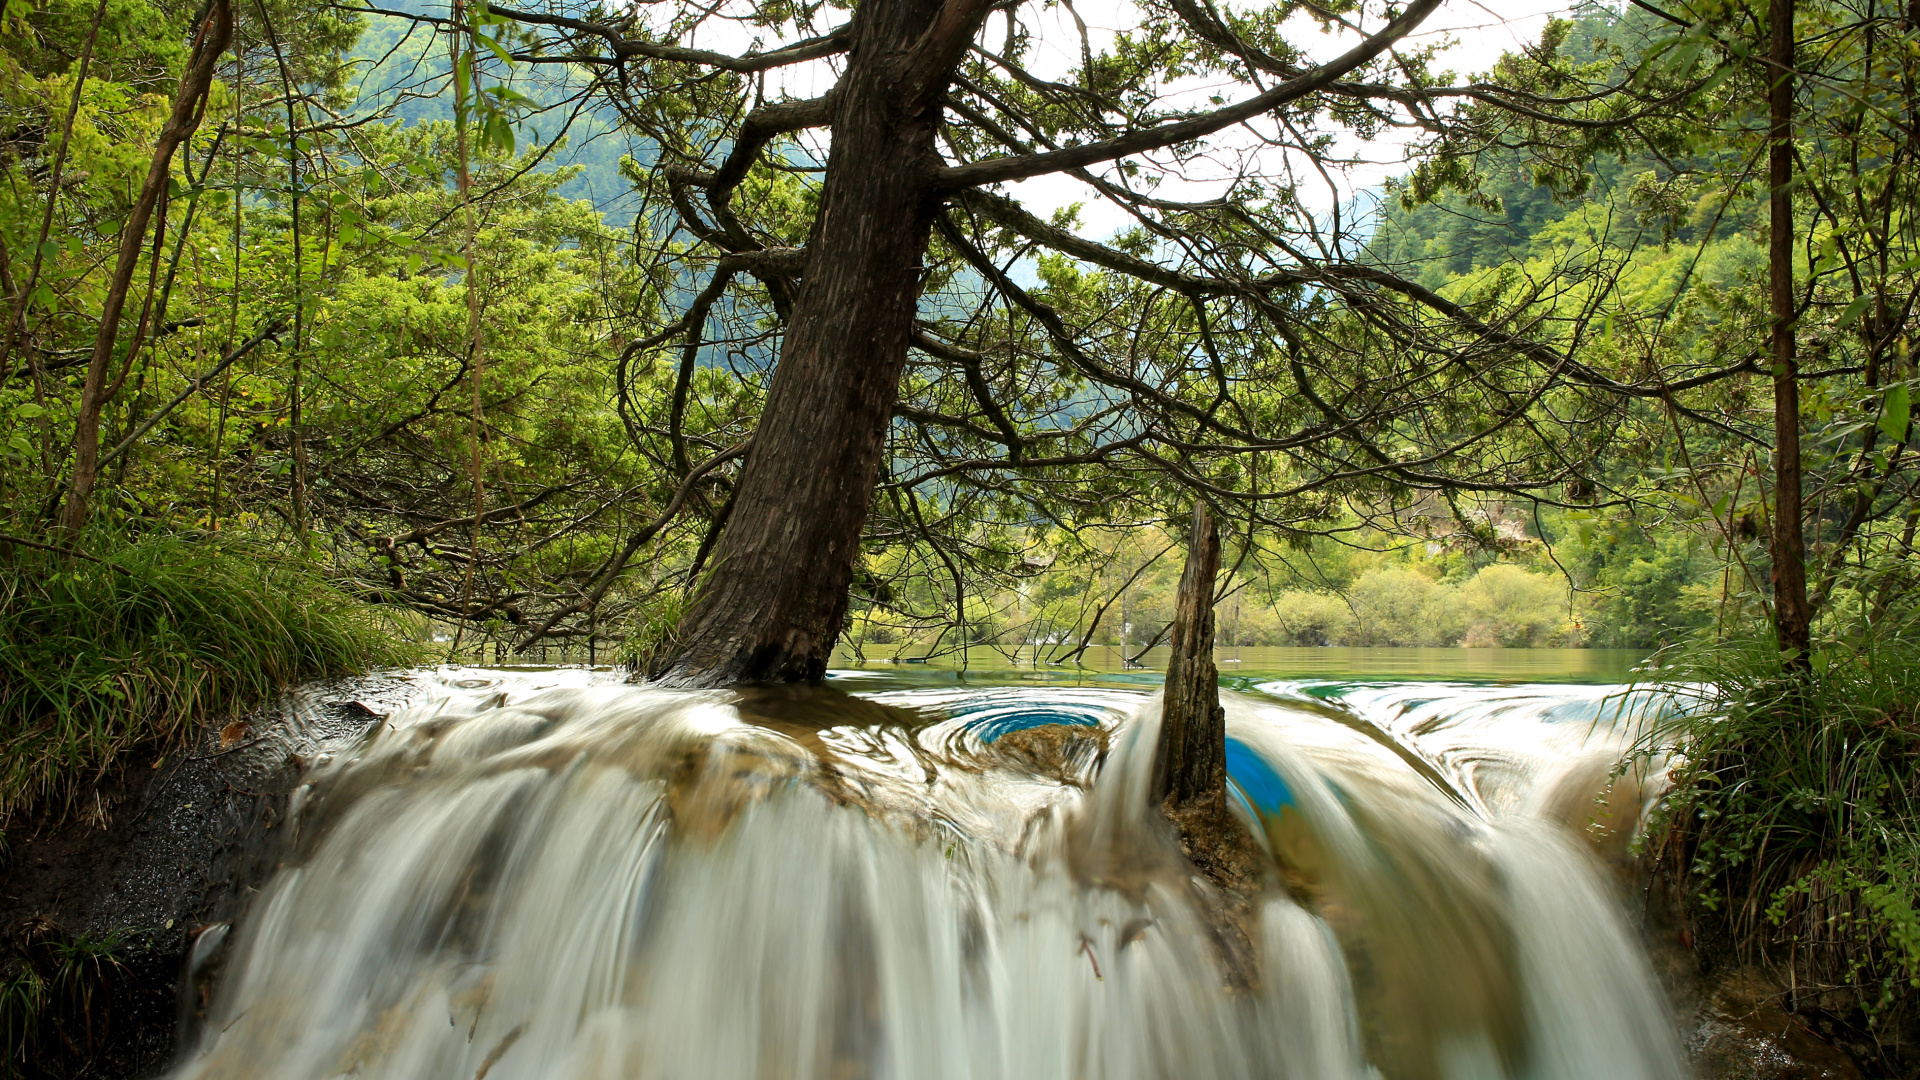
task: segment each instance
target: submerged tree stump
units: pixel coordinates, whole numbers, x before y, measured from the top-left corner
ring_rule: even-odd
[[[1229,986],[1250,990],[1260,980],[1253,931],[1257,923],[1251,898],[1273,883],[1273,868],[1228,808],[1224,710],[1220,702],[1217,667],[1214,661],[1214,590],[1220,564],[1220,542],[1217,526],[1203,502],[1195,505],[1188,558],[1179,586],[1150,795],[1177,832],[1182,853],[1215,889],[1200,891]]]
[[[1178,592],[1151,795],[1178,832],[1183,852],[1216,886],[1243,897],[1257,890],[1268,874],[1250,837],[1230,813],[1227,802],[1224,710],[1220,703],[1217,668],[1214,659],[1214,590],[1220,564],[1220,544],[1217,526],[1203,503],[1194,510],[1189,553]]]

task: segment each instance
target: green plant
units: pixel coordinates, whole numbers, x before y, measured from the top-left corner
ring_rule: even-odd
[[[70,1053],[91,1053],[105,1033],[111,1017],[110,1001],[116,977],[126,972],[122,957],[127,935],[119,930],[100,937],[84,934],[67,935],[47,921],[35,919],[17,930],[11,954],[0,968],[0,1064],[0,1076],[28,1075],[56,1041]]]
[[[671,655],[678,641],[676,633],[693,590],[669,587],[658,592],[648,601],[639,606],[633,618],[633,631],[621,645],[619,651],[620,662],[638,673],[651,673],[655,664]]]
[[[1784,672],[1771,638],[1761,635],[1689,644],[1662,675],[1699,701],[1660,730],[1649,746],[1679,755],[1665,809],[1667,827],[1662,856],[1680,874],[1695,918],[1724,924],[1738,959],[1787,965],[1801,1003],[1862,1018],[1886,1053],[1898,1053],[1905,1031],[1920,1015],[1920,840],[1920,639],[1910,625],[1861,628],[1846,640],[1819,644],[1803,677]]]
[[[176,740],[191,725],[223,717],[297,681],[409,662],[418,651],[396,634],[391,616],[330,587],[302,562],[254,546],[168,535],[130,541],[98,534],[89,538],[88,557],[73,557],[15,545],[0,546],[0,825],[33,805],[65,809],[130,749]]]

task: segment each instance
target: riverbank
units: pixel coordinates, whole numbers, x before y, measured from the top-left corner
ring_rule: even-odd
[[[426,693],[418,676],[392,675],[337,680],[300,689],[241,716],[247,734],[235,741],[222,725],[201,726],[164,751],[137,753],[93,792],[95,815],[15,822],[6,834],[6,856],[0,867],[0,1019],[5,1055],[0,1075],[60,1078],[149,1076],[169,1064],[200,989],[214,976],[226,929],[289,850],[291,839],[282,828],[292,795],[321,754],[358,736],[382,714]]]
[[[1876,627],[1847,640],[1821,641],[1802,672],[1785,671],[1771,640],[1753,637],[1693,646],[1674,657],[1673,678],[1697,688],[1699,702],[1651,740],[1646,752],[1687,749],[1647,842],[1646,855],[1674,892],[1682,930],[1708,970],[1755,967],[1782,986],[1784,1008],[1851,1054],[1870,1076],[1920,1077],[1920,718],[1920,641],[1904,627]]]

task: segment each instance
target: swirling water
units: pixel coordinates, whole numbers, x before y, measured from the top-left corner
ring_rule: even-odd
[[[1422,683],[1274,682],[1226,696],[1233,803],[1273,866],[1265,889],[1229,898],[1195,878],[1145,794],[1158,705],[1148,688],[892,687],[866,680],[858,697],[832,691],[692,692],[596,684],[581,673],[466,673],[429,702],[394,714],[315,771],[300,794],[287,861],[230,937],[218,988],[177,1077],[758,1080],[1241,1077],[1473,1080],[1662,1080],[1683,1075],[1670,1022],[1609,871],[1651,792],[1610,768],[1658,700],[1597,687],[1492,687]]]

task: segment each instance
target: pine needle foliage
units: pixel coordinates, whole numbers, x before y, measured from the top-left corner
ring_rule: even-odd
[[[29,810],[65,815],[130,749],[176,743],[191,727],[225,717],[299,681],[406,663],[416,657],[391,615],[339,592],[301,561],[252,545],[168,535],[127,540],[95,534],[78,557],[0,542],[0,826]]]

